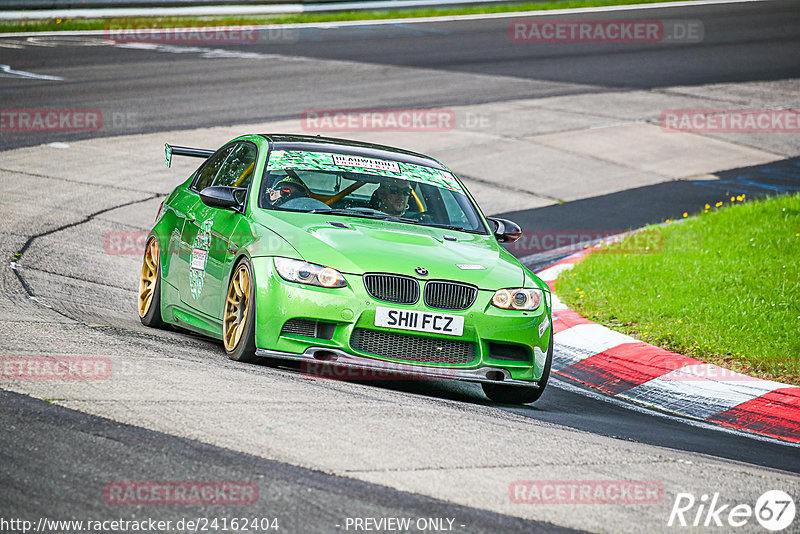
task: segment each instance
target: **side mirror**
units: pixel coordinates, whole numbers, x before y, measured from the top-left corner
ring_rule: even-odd
[[[487,217],[493,228],[493,232],[498,242],[503,243],[512,243],[519,239],[522,235],[522,230],[517,224],[509,220],[500,218]]]
[[[238,208],[244,204],[236,198],[236,193],[240,191],[246,191],[245,189],[223,186],[210,186],[199,192],[200,200],[209,207],[214,207],[227,209]]]

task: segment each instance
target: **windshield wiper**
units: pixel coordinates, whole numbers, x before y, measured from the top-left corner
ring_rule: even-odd
[[[479,233],[474,230],[467,229],[461,226],[428,222],[421,222],[417,219],[389,215],[381,211],[370,208],[328,208],[330,209],[321,208],[312,210],[308,213],[321,214],[328,214],[367,218],[384,220],[394,222],[400,222],[451,230],[472,233]]]
[[[310,213],[318,214],[325,213],[323,214],[340,215],[366,218],[385,219],[392,217],[380,211],[367,208],[359,208],[337,209],[331,208],[327,209],[321,208],[323,209],[315,209],[309,212]]]
[[[475,231],[462,227],[463,226],[445,224],[428,222],[424,222],[426,223],[419,223],[425,226],[427,226],[464,232],[473,233]]]
[[[318,213],[353,216],[358,217],[372,218],[394,222],[399,222],[415,224],[419,224],[419,220],[411,218],[394,216],[385,213],[371,208],[346,208],[344,209],[316,209],[311,211],[310,213]]]
[[[388,216],[384,219],[393,222],[399,222],[415,224],[419,224],[419,220],[411,218],[403,217],[392,216]]]

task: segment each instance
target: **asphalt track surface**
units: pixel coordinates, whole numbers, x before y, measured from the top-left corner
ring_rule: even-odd
[[[679,221],[688,206],[693,206],[692,215],[706,204],[714,205],[721,197],[744,194],[753,198],[797,191],[800,174],[800,158],[789,158],[779,162],[719,172],[719,179],[708,181],[671,181],[534,209],[508,212],[501,215],[516,222],[523,228],[534,228],[542,230],[556,230],[567,233],[571,230],[579,231],[591,228],[599,232],[616,233],[671,219]],[[547,266],[547,261],[552,262],[552,257],[545,256],[545,263],[538,262],[528,263],[529,267],[534,269]]]
[[[109,480],[191,480],[201,473],[204,480],[249,480],[259,484],[258,503],[245,509],[248,517],[279,518],[280,532],[330,532],[335,524],[344,525],[346,517],[454,517],[454,525],[469,525],[469,533],[526,532],[563,533],[578,531],[452,504],[342,477],[333,476],[154,432],[65,409],[15,393],[0,391],[0,433],[3,487],[0,504],[5,515],[12,510],[17,517],[116,517],[115,505],[95,498]],[[186,517],[243,517],[242,506],[207,505],[162,509],[149,515],[161,521],[177,521]]]
[[[78,37],[42,38],[20,48],[0,48],[0,63],[34,73],[61,76],[67,81],[56,94],[50,82],[6,78],[0,85],[0,100],[4,108],[100,108],[104,113],[136,116],[117,130],[59,136],[65,140],[112,133],[136,133],[276,120],[300,115],[305,110],[319,108],[420,107],[453,106],[526,98],[639,89],[657,90],[669,86],[793,78],[800,74],[796,51],[800,48],[800,2],[794,1],[716,5],[626,12],[626,18],[702,21],[702,43],[525,45],[508,39],[510,18],[467,21],[293,29],[267,32],[262,41],[240,45],[198,45],[195,52],[178,52],[175,47],[129,42],[129,48],[90,45],[98,40]],[[41,134],[17,134],[0,137],[0,149],[42,143]],[[203,56],[227,53],[237,59],[222,65]],[[322,67],[316,64],[306,66],[303,58],[342,61]],[[616,13],[591,15],[599,19],[620,18]],[[403,72],[385,66],[425,69]]]
[[[701,19],[707,36],[702,43],[674,45],[520,47],[502,38],[509,19],[300,30],[294,42],[213,47],[235,54],[278,54],[266,70],[261,60],[242,58],[224,65],[204,59],[203,54],[87,45],[87,38],[75,38],[76,47],[64,44],[72,38],[42,39],[43,46],[0,48],[0,62],[19,69],[65,77],[65,89],[54,94],[48,82],[0,78],[0,99],[7,108],[62,107],[99,107],[112,113],[136,113],[136,124],[125,124],[124,134],[290,118],[310,108],[458,105],[555,95],[709,83],[781,79],[799,76],[800,1],[764,4],[744,4],[644,11],[641,18]],[[202,471],[230,481],[256,472],[274,481],[264,511],[294,510],[292,531],[329,531],[331,518],[345,516],[436,515],[462,518],[477,532],[561,530],[547,526],[281,464],[117,423],[2,391],[0,455],[2,480],[0,507],[38,516],[102,511],[103,505],[82,494],[81,484],[65,484],[62,480],[83,480],[96,485],[120,472],[120,478],[135,479],[136,466],[148,463],[148,478],[181,479]],[[540,401],[530,407],[496,407],[527,417],[617,439],[662,446],[800,474],[800,456],[795,448],[635,410],[588,395],[575,386],[554,382]],[[701,201],[714,193],[714,187],[674,182],[509,215],[528,227],[558,218],[572,221],[578,230],[605,214],[610,229],[633,227],[680,214],[688,196]],[[374,387],[483,406],[490,405],[474,386],[436,382],[378,384]],[[41,134],[18,134],[0,137],[0,149],[42,144]],[[343,61],[324,72],[304,68],[302,57]],[[63,134],[47,137],[47,142],[121,133],[103,131],[89,134]],[[424,68],[407,77],[380,68],[384,65]],[[743,192],[748,186],[732,184],[726,191]]]

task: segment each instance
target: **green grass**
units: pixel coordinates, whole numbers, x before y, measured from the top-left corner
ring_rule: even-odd
[[[664,246],[656,246],[646,253],[631,253],[638,246],[630,240],[609,247],[601,253],[594,253],[572,270],[561,275],[557,283],[557,292],[566,304],[590,319],[661,347],[741,372],[800,385],[800,194],[780,197],[719,207],[708,207],[703,214],[649,229],[650,245],[657,242],[651,237],[660,230]]]
[[[535,11],[652,3],[678,0],[573,0],[571,1],[558,1],[479,5],[453,8],[359,11],[307,14],[200,17],[148,17],[101,19],[56,19],[4,22],[0,22],[0,33],[19,32],[83,30],[102,30],[112,23],[115,27],[158,28],[278,24],[345,21],[440,16],[523,11]]]

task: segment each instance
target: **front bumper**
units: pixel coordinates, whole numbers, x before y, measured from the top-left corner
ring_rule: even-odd
[[[285,359],[304,362],[301,372],[313,376],[369,380],[401,378],[420,379],[447,379],[478,383],[488,383],[538,388],[538,382],[525,380],[514,380],[506,369],[486,366],[474,369],[465,369],[434,367],[391,362],[358,356],[341,350],[322,347],[309,347],[303,354],[296,354],[264,349],[256,349],[256,356]],[[329,368],[342,368],[355,371],[342,373],[329,371]]]
[[[391,364],[397,366],[396,372],[411,371],[414,375],[480,382],[502,383],[532,386],[541,378],[547,357],[547,350],[552,330],[549,326],[539,335],[539,326],[544,322],[550,323],[549,298],[536,310],[529,312],[499,309],[491,305],[492,291],[481,290],[474,304],[465,311],[431,310],[421,300],[415,305],[393,305],[375,300],[367,293],[361,275],[345,274],[348,286],[341,288],[325,288],[284,281],[275,271],[272,257],[257,257],[252,260],[256,282],[256,343],[257,355],[310,362],[327,361],[330,365],[358,369],[386,369]],[[472,361],[454,362],[425,362],[364,352],[356,349],[351,342],[355,332],[366,330],[409,336],[417,336],[442,342],[453,341],[473,344],[475,357]],[[380,306],[464,316],[463,335],[458,337],[423,333],[375,326],[376,309]],[[292,319],[306,319],[330,325],[333,333],[326,339],[282,332],[285,323]],[[524,348],[529,356],[515,361],[503,358],[493,350],[499,343]],[[321,351],[327,351],[329,357],[314,357]]]

